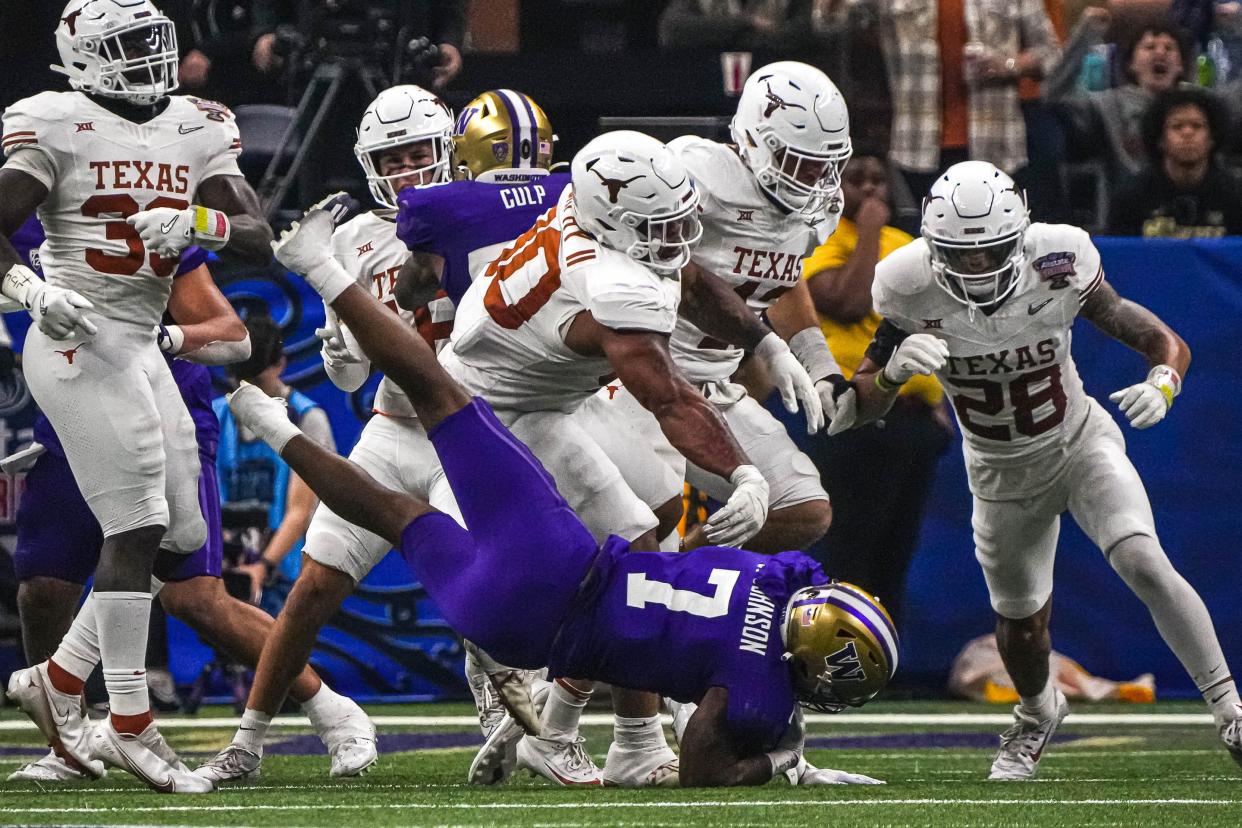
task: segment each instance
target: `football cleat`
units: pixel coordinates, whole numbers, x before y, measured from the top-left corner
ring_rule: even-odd
[[[160,745],[164,742],[153,722],[139,735],[117,732],[108,719],[94,727],[90,740],[91,757],[109,765],[125,770],[138,778],[154,791],[162,793],[211,793],[215,787],[210,780],[180,769],[159,755],[147,745]]]
[[[585,740],[581,737],[566,741],[558,741],[527,735],[519,741],[516,750],[516,768],[527,770],[562,786],[597,786],[602,784],[601,772],[584,748]]]
[[[1225,724],[1220,730],[1220,737],[1235,762],[1242,768],[1242,705],[1237,705],[1238,717],[1234,718]]]
[[[532,671],[511,668],[501,665],[470,641],[463,641],[464,646],[468,654],[476,660],[479,669],[486,674],[499,701],[510,715],[528,733],[536,735],[540,732],[540,725],[531,690]]]
[[[104,776],[104,767],[100,762],[92,760],[88,743],[90,732],[85,716],[81,697],[58,692],[52,685],[47,673],[48,661],[44,661],[32,667],[14,672],[10,677],[7,688],[7,697],[20,707],[37,726],[56,755],[68,766],[93,778]]]
[[[377,738],[374,726],[362,708],[349,698],[337,695],[334,711],[324,719],[312,716],[312,723],[331,758],[330,776],[335,777],[349,777],[361,775],[378,761]]]
[[[202,764],[193,771],[192,775],[202,778],[216,785],[241,779],[254,779],[260,776],[262,759],[260,755],[234,744],[229,744],[213,758]]]
[[[506,715],[505,709],[499,698],[493,689],[487,674],[483,671],[478,662],[468,649],[465,661],[465,674],[475,704],[481,730],[485,740],[494,732]]]
[[[1053,718],[1045,720],[1036,719],[1019,706],[1014,707],[1015,724],[1000,735],[1000,748],[993,762],[989,779],[994,780],[1017,781],[1029,780],[1035,776],[1038,764],[1053,735],[1070,710],[1062,692],[1058,688],[1055,692],[1056,712]]]
[[[508,778],[517,767],[517,746],[527,733],[512,715],[505,713],[491,732],[487,735],[484,745],[477,753],[468,770],[468,783],[478,785],[496,785]],[[552,682],[540,682],[532,698],[533,705],[536,711],[541,711],[551,690]]]
[[[68,765],[54,751],[50,752],[37,761],[22,766],[8,776],[6,781],[30,781],[42,783],[54,783],[75,781],[92,778],[86,774]]]
[[[639,751],[621,749],[615,741],[609,749],[602,775],[603,785],[611,787],[637,788],[646,787],[679,787],[679,760],[675,753],[666,745],[656,749]]]

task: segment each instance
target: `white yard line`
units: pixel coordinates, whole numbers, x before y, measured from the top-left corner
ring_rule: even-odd
[[[1007,713],[919,714],[887,713],[846,713],[841,715],[809,714],[805,717],[809,724],[833,724],[845,728],[852,724],[869,725],[920,726],[991,726],[1012,724],[1012,716]],[[1070,714],[1069,725],[1114,726],[1192,726],[1212,724],[1211,715],[1203,713]],[[431,728],[446,727],[477,728],[478,718],[471,715],[449,716],[382,715],[371,717],[377,727]],[[160,729],[205,729],[236,728],[240,723],[240,717],[197,718],[161,717],[158,721]],[[35,730],[33,723],[23,719],[0,721],[0,731],[20,732]],[[581,724],[587,726],[612,726],[613,714],[592,713],[582,716]],[[299,716],[276,717],[272,725],[307,729],[310,725],[308,718]],[[671,720],[666,715],[664,721],[667,726]]]

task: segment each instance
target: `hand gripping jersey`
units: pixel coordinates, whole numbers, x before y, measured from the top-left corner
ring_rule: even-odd
[[[371,295],[387,306],[408,324],[415,327],[434,350],[445,344],[452,329],[453,305],[442,290],[428,305],[413,311],[405,310],[398,305],[394,293],[399,273],[409,254],[396,233],[395,214],[392,210],[377,210],[359,215],[337,228],[331,242],[334,257]],[[406,396],[392,381],[385,377],[377,390],[374,405],[375,410],[391,416],[414,417],[415,413]]]
[[[800,281],[803,260],[835,230],[840,212],[825,213],[811,218],[785,212],[766,196],[743,161],[730,146],[693,137],[682,137],[668,144],[680,157],[699,187],[703,239],[692,252],[692,261],[728,283],[759,314]],[[705,334],[688,320],[680,318],[669,345],[675,362],[692,382],[726,381],[736,370],[744,352]]]
[[[525,411],[572,410],[603,385],[613,372],[605,356],[585,357],[568,349],[563,338],[568,325],[578,314],[588,310],[601,325],[618,330],[641,330],[667,334],[673,330],[680,293],[678,282],[661,278],[625,255],[599,245],[579,227],[574,215],[573,186],[565,188],[556,206],[544,213],[530,229],[507,246],[466,292],[460,304],[450,345],[442,354],[442,362],[470,392],[486,398],[495,408]]]
[[[951,356],[938,376],[956,412],[964,437],[964,450],[972,491],[984,499],[1009,499],[1036,494],[1049,483],[1063,465],[1086,419],[1089,403],[1070,352],[1072,324],[1083,304],[1104,280],[1100,258],[1087,233],[1075,227],[1035,223],[1025,232],[1025,260],[1013,293],[990,317],[977,310],[973,316],[934,282],[927,245],[921,238],[891,254],[877,265],[872,294],[876,310],[905,333],[930,333],[946,343]]]
[[[795,707],[795,694],[780,630],[786,602],[798,588],[828,582],[818,563],[798,551],[769,556],[726,547],[704,547],[685,554],[632,552],[614,540],[602,548],[593,572],[586,579],[579,610],[571,615],[551,652],[550,675],[580,676],[665,695],[682,702],[697,702],[711,686],[728,688],[728,720],[731,734],[769,749],[785,730]]]
[[[567,173],[548,174],[521,184],[504,185],[475,181],[462,181],[402,190],[398,197],[397,234],[411,251],[435,253],[445,261],[440,284],[455,304],[459,303],[476,275],[512,240],[530,228],[539,216],[556,203],[571,179]]]
[[[48,188],[48,196],[37,211],[48,237],[41,249],[41,263],[48,282],[83,294],[103,317],[152,326],[158,324],[166,305],[178,259],[164,259],[146,250],[136,230],[124,220],[140,211],[161,207],[184,208],[194,202],[199,182],[217,175],[241,175],[236,160],[242,148],[232,113],[220,104],[191,97],[173,96],[162,114],[140,125],[107,111],[81,92],[45,92],[12,105],[3,116],[3,145],[7,166],[33,175]]]

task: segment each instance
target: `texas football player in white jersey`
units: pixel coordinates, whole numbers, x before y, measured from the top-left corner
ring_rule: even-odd
[[[400,85],[381,92],[363,114],[354,151],[379,209],[364,212],[337,226],[329,242],[333,259],[377,299],[422,334],[434,349],[451,331],[452,307],[447,298],[434,300],[419,315],[398,305],[394,293],[397,275],[409,252],[395,234],[396,194],[405,187],[425,186],[450,180],[452,115],[439,97],[414,85]],[[392,547],[385,539],[345,521],[322,504],[315,512],[306,535],[303,565],[257,668],[241,725],[231,744],[194,772],[217,783],[258,775],[266,733],[299,671],[304,668],[319,632],[355,587]],[[374,413],[348,457],[389,486],[435,503],[439,510],[461,519],[436,455],[405,394],[385,377],[376,392]],[[341,389],[352,392],[362,386],[370,375],[370,362],[326,305],[327,326],[318,332],[324,343],[322,354],[329,378]],[[357,776],[377,761],[375,729],[366,721],[353,735],[349,748],[333,755],[332,776]],[[347,206],[333,196],[316,206],[341,212]]]
[[[683,272],[681,315],[669,345],[676,365],[717,406],[738,441],[769,483],[771,501],[767,524],[746,548],[772,552],[804,547],[822,536],[831,521],[830,504],[814,465],[795,445],[783,427],[732,378],[747,350],[767,362],[789,407],[796,409],[795,393],[783,378],[800,363],[814,385],[807,424],[818,430],[820,408],[840,426],[848,422],[851,393],[822,335],[801,271],[801,260],[834,231],[840,215],[840,172],[851,153],[847,110],[842,96],[824,73],[806,64],[784,61],[760,68],[746,81],[731,128],[734,146],[694,137],[681,137],[670,144],[695,179],[700,192],[704,236]],[[665,460],[713,498],[724,500],[733,491],[728,482],[669,451],[656,434],[657,446]],[[592,408],[623,407],[636,423],[648,419],[625,388],[591,402]],[[737,298],[742,297],[750,310],[733,311]],[[758,318],[765,311],[775,331]]]
[[[147,0],[71,0],[54,33],[71,92],[45,92],[11,106],[3,117],[4,168],[0,173],[0,293],[27,308],[36,322],[25,344],[24,371],[33,396],[55,426],[81,490],[106,537],[95,579],[95,611],[111,715],[90,737],[57,729],[63,712],[78,705],[81,680],[58,665],[56,655],[24,676],[43,691],[35,713],[68,763],[98,768],[92,757],[126,769],[160,792],[206,792],[211,784],[171,765],[151,718],[144,667],[153,567],[160,548],[186,554],[200,547],[207,533],[198,502],[198,455],[192,423],[152,334],[166,306],[179,253],[189,245],[230,250],[256,263],[268,262],[271,233],[236,163],[241,143],[230,111],[215,102],[168,95],[176,88],[177,48],[173,24]],[[41,253],[46,283],[20,264],[7,237],[36,209],[48,236]]]
[[[997,639],[1004,662],[1021,699],[990,771],[993,780],[1031,779],[1054,731],[1069,712],[1064,696],[1049,682],[1049,622],[1054,557],[1061,513],[1068,511],[1151,613],[1159,631],[1203,693],[1229,752],[1242,764],[1242,705],[1201,597],[1173,567],[1160,544],[1144,486],[1127,457],[1121,431],[1103,407],[1085,393],[1070,352],[1071,326],[1078,315],[1148,360],[1147,378],[1110,395],[1133,428],[1149,428],[1165,417],[1179,391],[1191,357],[1187,345],[1149,310],[1120,297],[1105,279],[1099,255],[1086,232],[1071,226],[1030,223],[1024,195],[1007,175],[984,161],[956,164],[939,177],[923,204],[922,237],[878,263],[873,290],[875,309],[885,317],[856,375],[858,423],[874,420],[890,407],[900,386],[916,374],[935,374],[946,388],[964,435],[963,451],[974,502],[972,522],[976,547],[997,619]]]

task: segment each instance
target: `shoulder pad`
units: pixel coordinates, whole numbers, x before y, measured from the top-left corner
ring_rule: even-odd
[[[1035,223],[1028,228],[1025,246],[1030,266],[1039,283],[1054,289],[1069,287],[1082,291],[1095,283],[1101,270],[1101,262],[1099,254],[1087,232],[1075,226]]]
[[[55,143],[56,131],[72,120],[75,101],[72,93],[46,92],[15,102],[3,112],[2,144],[5,157],[18,148],[48,146]]]

